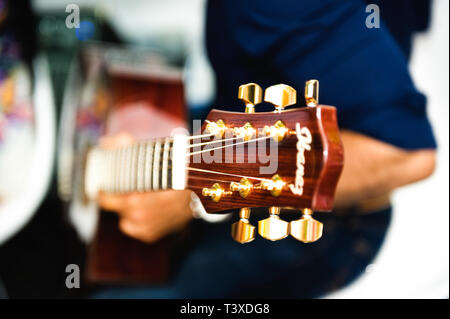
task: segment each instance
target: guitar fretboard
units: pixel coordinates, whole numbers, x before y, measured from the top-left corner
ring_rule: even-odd
[[[104,149],[97,147],[91,150],[88,155],[86,166],[85,184],[86,192],[89,197],[96,196],[97,191],[102,191],[106,193],[119,193],[144,192],[171,189],[180,189],[184,188],[184,183],[179,183],[183,176],[180,176],[180,168],[184,171],[185,143],[185,139],[175,138],[166,138],[166,139],[137,143],[128,146],[115,149]],[[174,165],[173,158],[177,159],[179,165]]]

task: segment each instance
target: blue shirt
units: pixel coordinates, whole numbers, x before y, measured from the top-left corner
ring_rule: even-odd
[[[206,35],[208,54],[217,77],[217,97],[213,107],[242,112],[245,106],[237,99],[238,85],[250,82],[258,83],[264,88],[274,84],[283,83],[295,87],[301,98],[305,81],[311,79],[318,79],[320,83],[320,103],[337,106],[339,127],[358,132],[405,149],[432,148],[436,146],[431,127],[426,116],[426,97],[415,88],[408,70],[408,60],[382,21],[380,28],[367,29],[365,22],[369,13],[365,12],[365,2],[356,0],[345,1],[331,0],[271,0],[267,1],[253,0],[211,0],[208,7]],[[272,105],[257,105],[257,111],[273,110]],[[299,99],[298,105],[303,107],[304,101]]]

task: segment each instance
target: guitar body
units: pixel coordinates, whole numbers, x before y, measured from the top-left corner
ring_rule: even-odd
[[[92,242],[88,247],[86,277],[87,281],[91,283],[161,283],[167,281],[170,273],[171,257],[171,253],[174,249],[176,244],[174,238],[166,238],[154,244],[147,244],[136,240],[121,233],[118,227],[118,217],[111,213],[107,212],[100,212],[99,222],[96,234]]]
[[[146,70],[148,63],[132,60],[124,65],[122,60],[107,60],[104,53],[112,50],[109,48],[90,47],[81,54],[80,106],[75,104],[77,123],[73,137],[75,150],[73,154],[74,160],[72,187],[75,196],[70,196],[70,202],[78,201],[80,206],[84,205],[84,194],[76,196],[83,183],[84,160],[87,149],[91,146],[97,144],[100,137],[104,135],[112,135],[125,132],[130,134],[138,141],[170,135],[173,129],[186,126],[186,110],[181,73],[164,65],[155,64],[152,69]],[[172,254],[175,248],[178,236],[174,235],[153,244],[147,244],[136,240],[122,234],[118,227],[118,216],[111,212],[98,211],[97,226],[87,248],[87,261],[85,279],[91,283],[160,283],[168,280],[169,276]],[[85,92],[96,87],[94,94],[87,98]],[[142,60],[148,59],[144,54]]]
[[[157,78],[136,78],[126,74],[109,74],[114,109],[110,111],[106,120],[105,135],[112,135],[122,132],[127,132],[139,139],[146,139],[170,135],[172,129],[185,125],[186,112],[182,82]],[[88,251],[86,278],[91,282],[124,283],[140,283],[145,282],[160,283],[168,280],[170,272],[172,252],[174,252],[178,236],[171,236],[153,244],[143,243],[123,234],[119,229],[117,215],[110,212],[101,212],[98,225],[97,231]]]

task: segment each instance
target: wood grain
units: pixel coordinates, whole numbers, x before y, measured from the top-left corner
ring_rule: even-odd
[[[307,126],[312,134],[312,149],[305,152],[304,179],[304,188],[303,195],[299,196],[292,193],[287,186],[278,197],[271,196],[268,191],[260,190],[253,190],[247,198],[242,198],[237,191],[231,195],[223,197],[219,202],[214,202],[208,197],[202,196],[202,188],[210,187],[217,182],[228,191],[230,182],[239,182],[240,178],[227,175],[220,175],[190,170],[188,177],[188,188],[192,189],[200,198],[208,213],[219,213],[232,209],[237,209],[243,207],[262,207],[275,206],[298,209],[303,208],[311,208],[316,211],[331,211],[333,207],[333,199],[335,190],[343,165],[343,149],[337,124],[336,109],[331,106],[320,105],[316,107],[309,107],[287,110],[281,113],[270,112],[247,114],[212,110],[207,119],[214,122],[220,119],[229,127],[240,127],[249,121],[256,129],[273,124],[278,120],[282,120],[289,129],[295,130],[296,123],[300,123],[301,127]],[[222,149],[222,163],[213,162],[209,164],[203,157],[196,164],[194,156],[191,156],[189,167],[196,169],[203,169],[237,175],[270,179],[274,174],[260,174],[260,166],[266,166],[267,164],[258,163],[248,163],[248,148],[240,149],[235,148],[231,155]],[[278,144],[278,167],[276,173],[280,175],[287,184],[294,183],[295,179],[297,150],[296,145],[298,139],[295,135],[288,135]],[[258,181],[250,179],[254,184]],[[201,132],[205,130],[204,124]]]

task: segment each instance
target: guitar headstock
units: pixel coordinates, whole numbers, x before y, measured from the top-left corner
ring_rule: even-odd
[[[218,213],[233,209],[241,209],[240,216],[241,220],[233,225],[233,237],[240,242],[250,242],[254,237],[255,227],[249,224],[248,219],[251,207],[269,207],[270,217],[259,222],[259,232],[265,239],[276,240],[286,237],[289,233],[301,241],[308,242],[317,240],[322,235],[322,224],[311,218],[312,211],[332,211],[335,190],[343,165],[343,149],[340,139],[335,106],[318,105],[318,80],[306,81],[305,93],[306,107],[284,109],[296,103],[296,92],[292,87],[281,84],[269,87],[265,90],[264,101],[272,103],[275,108],[274,112],[255,112],[255,105],[262,102],[262,89],[256,84],[252,83],[240,86],[238,96],[246,104],[245,113],[212,110],[203,125],[200,136],[191,140],[187,184],[199,197],[208,213]],[[304,211],[302,219],[288,223],[279,218],[280,207],[300,210]]]

